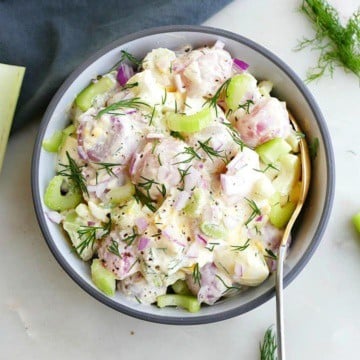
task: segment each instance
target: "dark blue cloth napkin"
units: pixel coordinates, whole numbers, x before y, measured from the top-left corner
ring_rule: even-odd
[[[200,24],[231,1],[229,0],[156,0],[152,1],[138,0],[107,0],[103,1],[95,0],[0,0],[0,63],[26,66],[26,72],[12,130],[16,130],[43,112],[54,93],[69,73],[92,53],[114,40],[124,35],[143,29],[156,26],[178,24]]]

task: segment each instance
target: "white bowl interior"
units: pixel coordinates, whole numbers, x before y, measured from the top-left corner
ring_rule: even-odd
[[[308,139],[318,138],[320,143],[318,155],[314,164],[310,191],[306,207],[301,219],[301,225],[297,226],[290,253],[286,261],[285,274],[289,273],[298,267],[305,257],[309,257],[314,249],[309,250],[315,238],[326,202],[328,182],[328,158],[324,150],[329,144],[324,141],[323,134],[310,105],[300,89],[296,86],[287,73],[267,56],[249,46],[227,37],[209,33],[194,31],[179,31],[174,33],[168,32],[145,36],[116,47],[109,51],[92,62],[88,61],[88,65],[78,76],[75,80],[65,83],[64,87],[68,86],[62,96],[58,94],[53,101],[52,109],[45,116],[51,117],[47,127],[38,140],[38,147],[43,138],[48,138],[57,130],[62,129],[69,123],[68,110],[76,95],[80,91],[88,84],[90,79],[109,70],[120,58],[120,50],[124,49],[141,59],[152,48],[161,47],[177,49],[186,44],[190,44],[194,47],[213,44],[217,40],[221,40],[226,44],[226,48],[233,56],[241,59],[250,64],[250,71],[258,79],[270,79],[274,84],[274,92],[276,96],[287,102],[288,107],[294,115]],[[210,307],[203,307],[199,313],[193,314],[174,308],[159,309],[155,306],[145,306],[133,301],[119,293],[107,304],[114,307],[118,304],[125,306],[130,312],[137,312],[137,316],[153,319],[159,316],[155,321],[167,322],[166,318],[178,318],[178,323],[192,317],[202,322],[199,318],[208,319],[209,315],[213,315],[215,319],[225,317],[220,314],[229,313],[236,309],[243,308],[240,312],[244,312],[260,304],[272,296],[274,292],[274,276],[272,276],[260,286],[252,289],[240,295],[222,301]],[[38,162],[38,180],[35,184],[41,199],[41,209],[37,209],[43,225],[50,236],[57,253],[61,255],[63,266],[70,268],[90,287],[92,287],[96,297],[101,300],[107,299],[91,282],[89,265],[80,260],[71,250],[70,245],[59,226],[54,224],[41,214],[47,211],[43,201],[43,194],[48,183],[55,174],[55,154],[40,151]]]

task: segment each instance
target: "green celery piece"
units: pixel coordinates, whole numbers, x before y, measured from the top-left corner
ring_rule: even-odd
[[[222,226],[215,224],[205,222],[200,225],[200,227],[201,231],[206,235],[212,238],[219,239],[223,239],[225,238],[227,234],[225,229]]]
[[[104,76],[96,82],[92,83],[83,90],[78,94],[75,100],[77,106],[83,111],[87,111],[93,104],[95,97],[108,91],[116,84],[108,76]]]
[[[72,209],[76,207],[80,203],[82,199],[82,195],[80,191],[77,186],[65,177],[60,175],[58,175],[51,179],[45,191],[44,198],[44,202],[47,207],[53,210],[58,211],[62,211]]]
[[[352,219],[353,225],[354,223],[355,228],[360,235],[360,212],[356,214],[355,214]]]
[[[280,229],[284,228],[290,219],[296,207],[296,204],[292,202],[288,202],[282,206],[278,203],[272,205],[270,212],[269,221],[270,219],[271,224]]]
[[[135,186],[130,182],[129,182],[125,184],[125,185],[111,189],[108,193],[107,195],[108,195],[112,204],[119,204],[127,201],[131,199],[131,198],[135,193]]]
[[[171,286],[172,288],[175,293],[181,295],[191,295],[191,293],[185,281],[183,280],[178,280],[173,284]]]
[[[52,136],[48,139],[45,139],[42,144],[43,149],[49,152],[57,152],[59,148],[62,143],[63,139],[63,132],[61,131],[55,131]]]
[[[188,216],[193,217],[197,217],[201,215],[202,210],[206,204],[206,198],[205,193],[202,189],[198,188],[195,188],[191,197],[184,209],[184,211]]]
[[[183,308],[187,310],[192,313],[197,313],[200,309],[200,304],[197,299],[196,297],[188,295],[170,294],[165,294],[167,295],[162,295],[157,297],[157,306],[161,308],[169,306],[175,306]]]
[[[251,75],[247,73],[242,73],[244,74],[239,74],[232,77],[228,85],[226,92],[225,101],[229,109],[234,111],[244,102],[245,96],[248,91],[249,87],[255,87],[257,82],[255,78]]]
[[[91,276],[94,283],[99,289],[107,295],[110,296],[114,296],[115,292],[116,284],[116,279],[114,274],[110,271],[104,267],[99,259],[94,259],[91,266]]]
[[[3,159],[12,122],[23,78],[25,71],[24,67],[15,66],[4,64],[0,64],[0,134],[0,172],[2,165]]]
[[[268,164],[272,164],[276,162],[280,156],[286,154],[290,152],[292,148],[291,147],[284,139],[280,138],[275,138],[273,139],[268,141],[258,146],[255,150],[258,154],[263,163]]]
[[[176,113],[167,113],[166,118],[168,128],[172,131],[180,132],[191,133],[197,132],[207,127],[212,122],[214,117],[212,111],[209,107],[205,107],[205,108],[198,112],[191,115],[187,115]]]

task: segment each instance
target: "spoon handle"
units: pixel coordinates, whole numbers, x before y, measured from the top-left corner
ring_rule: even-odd
[[[284,326],[283,303],[283,268],[284,260],[286,252],[286,245],[282,245],[279,247],[277,268],[276,277],[276,306],[277,322],[276,320],[277,328],[277,346],[278,360],[286,360],[285,349],[285,333]]]

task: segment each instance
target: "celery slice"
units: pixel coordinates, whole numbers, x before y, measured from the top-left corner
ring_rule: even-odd
[[[65,177],[60,175],[56,175],[49,183],[45,191],[44,198],[44,202],[47,207],[53,210],[58,211],[62,211],[72,209],[76,207],[82,200],[82,196],[80,191],[75,185]]]
[[[270,219],[271,224],[280,229],[285,227],[289,220],[296,207],[296,204],[292,202],[289,202],[282,206],[278,203],[274,204],[271,208],[269,219]]]
[[[251,75],[247,73],[236,75],[230,79],[231,80],[228,85],[226,92],[225,100],[228,107],[233,111],[237,109],[244,101],[246,95],[250,88],[256,88],[256,79]]]
[[[1,169],[6,146],[16,106],[19,95],[22,82],[25,71],[25,67],[11,66],[13,65],[0,64],[0,137],[0,172]]]
[[[201,231],[206,235],[212,238],[219,239],[223,239],[225,238],[227,234],[225,229],[220,225],[205,222],[200,225],[200,227]]]
[[[91,276],[94,283],[99,289],[107,295],[110,296],[114,296],[115,292],[116,284],[116,279],[114,274],[110,271],[104,267],[99,259],[94,259],[91,266]]]
[[[191,115],[187,115],[176,113],[167,113],[166,118],[167,124],[170,130],[180,132],[191,133],[199,131],[206,127],[212,122],[213,118],[213,112],[209,107],[205,107],[204,109],[196,113]]]
[[[356,214],[355,214],[352,219],[353,225],[354,223],[355,228],[360,235],[360,212]]]
[[[183,280],[178,280],[173,284],[171,286],[172,288],[175,293],[181,295],[191,295],[191,293],[185,281]]]
[[[77,106],[83,111],[87,111],[93,104],[95,97],[104,93],[110,90],[115,84],[113,80],[106,76],[104,76],[96,82],[92,83],[83,90],[78,94],[75,100]]]
[[[184,209],[184,211],[188,216],[193,217],[197,217],[201,215],[202,210],[206,204],[206,199],[205,192],[200,188],[195,188],[191,197]]]
[[[63,132],[61,131],[55,131],[53,135],[48,139],[45,139],[42,144],[44,150],[48,151],[49,152],[57,152],[63,140]]]
[[[291,147],[284,139],[280,138],[275,138],[273,139],[268,141],[258,146],[255,150],[258,154],[261,160],[266,164],[272,164],[276,162],[281,155],[287,154],[291,151]]]
[[[165,294],[167,295],[162,295],[157,297],[157,306],[161,308],[169,306],[177,306],[185,309],[192,313],[198,312],[200,309],[200,304],[197,299],[196,297],[188,295],[170,294]]]
[[[112,204],[119,204],[128,201],[135,193],[135,186],[130,182],[129,182],[124,185],[116,188],[111,189],[108,193],[108,195]]]

